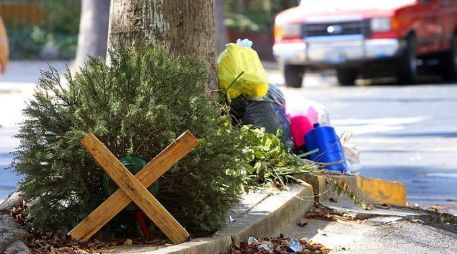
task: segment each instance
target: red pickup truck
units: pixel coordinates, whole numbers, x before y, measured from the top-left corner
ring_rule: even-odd
[[[386,71],[395,74],[400,83],[415,83],[419,66],[435,65],[445,80],[455,80],[457,76],[457,0],[388,0],[380,1],[358,0],[302,0],[298,6],[284,11],[278,14],[275,21],[273,54],[283,68],[286,85],[290,87],[301,87],[303,75],[306,69],[327,68],[332,68],[336,70],[338,80],[341,85],[353,85],[358,76],[372,77],[386,75]]]

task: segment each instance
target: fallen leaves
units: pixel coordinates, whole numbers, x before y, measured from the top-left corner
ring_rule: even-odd
[[[282,234],[278,237],[274,238],[259,238],[258,242],[252,242],[250,245],[246,242],[241,242],[238,247],[235,243],[232,237],[232,245],[230,246],[230,250],[225,254],[265,254],[269,253],[278,254],[294,253],[311,254],[328,254],[330,250],[321,244],[311,241],[305,238],[298,240],[300,247],[300,251],[294,252],[290,247],[296,240],[286,237],[285,238]]]
[[[25,211],[27,207],[25,201],[23,201],[13,206],[9,212],[9,215],[13,217],[16,221],[17,223],[21,225],[25,225],[26,221],[26,216]]]
[[[44,253],[55,254],[84,254],[99,253],[101,250],[104,253],[114,251],[119,246],[126,245],[128,246],[136,244],[145,244],[155,246],[163,245],[170,242],[165,236],[160,235],[149,241],[139,240],[125,239],[118,242],[103,242],[96,239],[91,239],[90,241],[83,243],[73,241],[68,237],[59,237],[58,235],[50,233],[46,233],[33,228],[27,224],[27,216],[26,212],[27,206],[25,201],[22,201],[11,208],[7,213],[15,219],[17,223],[25,227],[29,232],[31,236],[24,241],[30,249],[32,254],[40,254]]]
[[[107,244],[102,242],[95,239],[89,241],[85,243],[81,243],[69,240],[68,238],[62,238],[55,235],[45,234],[35,234],[32,238],[28,239],[26,243],[31,250],[31,252],[36,254],[40,253],[59,254],[83,254],[96,253],[99,248],[110,246]]]
[[[315,219],[331,221],[335,221],[339,220],[346,221],[355,219],[350,216],[344,215],[340,215],[336,214],[330,209],[320,204],[315,204],[304,216],[304,218],[309,219]]]
[[[109,242],[103,242],[96,239],[92,239],[84,243],[73,241],[68,237],[60,237],[56,235],[47,233],[32,232],[33,237],[29,238],[26,243],[31,250],[33,254],[43,253],[56,254],[78,254],[107,253],[115,251],[120,246],[129,246],[141,244],[141,245],[156,246],[162,246],[171,242],[162,235],[160,235],[149,241],[145,241],[142,239],[126,239]]]

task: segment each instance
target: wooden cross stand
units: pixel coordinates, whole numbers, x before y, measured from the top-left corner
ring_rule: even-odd
[[[198,145],[197,139],[187,130],[171,144],[167,147],[134,176],[93,134],[87,134],[81,141],[81,143],[91,155],[99,165],[120,188],[68,233],[73,240],[82,241],[87,241],[117,214],[121,211],[132,201],[149,217],[172,242],[176,244],[184,242],[188,239],[189,234],[176,220],[154,197],[147,189],[156,180],[194,148]]]

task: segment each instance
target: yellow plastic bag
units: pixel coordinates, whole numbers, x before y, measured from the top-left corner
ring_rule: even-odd
[[[266,95],[268,91],[268,77],[263,67],[257,54],[253,49],[232,43],[230,43],[224,51],[219,56],[217,60],[218,78],[218,85],[220,89],[227,93],[227,98],[230,100],[235,98],[242,94],[254,97],[261,97]]]

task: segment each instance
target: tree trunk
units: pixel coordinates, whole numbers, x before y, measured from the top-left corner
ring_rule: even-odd
[[[219,54],[226,48],[225,46],[228,42],[228,36],[226,27],[224,21],[224,0],[216,0],[215,3],[215,14],[216,36],[216,44],[217,54]]]
[[[208,92],[216,89],[216,42],[215,37],[214,0],[182,0],[178,1],[150,0],[112,0],[108,40],[108,47],[111,48],[115,45],[131,46],[135,41],[144,40],[153,44],[163,45],[169,48],[171,52],[180,55],[184,55],[198,59],[205,65],[208,72],[208,81],[205,88]]]
[[[89,56],[96,57],[105,57],[106,55],[107,46],[108,26],[109,20],[110,0],[82,0],[82,4],[78,42],[76,58],[72,66],[73,71],[78,69]]]

